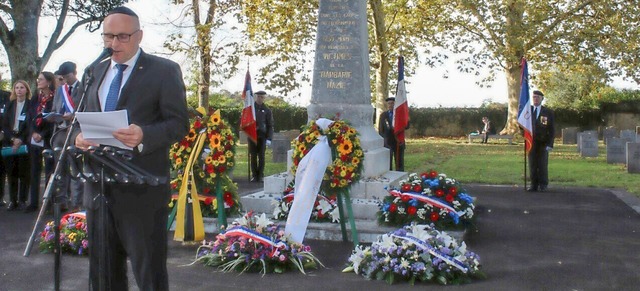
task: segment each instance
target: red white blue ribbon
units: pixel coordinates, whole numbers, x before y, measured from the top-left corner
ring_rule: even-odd
[[[63,105],[65,108],[65,112],[68,112],[73,113],[74,111],[74,107],[75,107],[71,96],[70,95],[69,88],[68,84],[64,84],[62,92],[63,96]]]
[[[446,202],[436,198],[427,196],[420,194],[408,192],[401,192],[397,190],[389,190],[390,194],[393,196],[402,198],[403,197],[409,197],[410,199],[414,199],[441,209],[445,209],[449,213],[452,215],[461,216],[465,213],[463,212],[458,212],[451,206]]]
[[[456,259],[451,256],[444,254],[433,247],[427,243],[419,239],[412,236],[406,235],[402,235],[390,234],[391,237],[398,238],[409,242],[413,244],[417,247],[440,259],[450,265],[460,270],[464,273],[468,273],[468,267],[462,262]]]
[[[235,237],[238,236],[248,238],[260,243],[266,246],[270,246],[274,248],[274,250],[271,254],[272,257],[275,252],[275,250],[285,248],[287,244],[282,241],[273,242],[270,238],[251,229],[247,228],[243,226],[235,226],[228,229],[224,233],[225,236]]]
[[[319,197],[324,200],[328,202],[330,205],[335,206],[336,206],[335,202],[325,196],[318,194],[317,197]],[[296,198],[295,197],[295,192],[292,192],[282,197],[283,200],[291,198],[292,199]]]

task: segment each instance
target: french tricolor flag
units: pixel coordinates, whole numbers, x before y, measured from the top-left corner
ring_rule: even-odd
[[[401,144],[405,144],[405,129],[407,128],[409,121],[409,110],[404,79],[404,59],[401,55],[398,59],[398,81],[396,93],[396,98],[394,107],[393,112],[393,123],[394,133],[397,137],[397,141]]]
[[[519,103],[518,123],[522,127],[524,131],[525,147],[526,152],[528,153],[532,147],[533,137],[532,115],[530,99],[529,93],[528,74],[528,67],[527,62],[525,58],[522,58],[522,64],[521,89]]]
[[[240,127],[254,143],[257,143],[257,138],[256,117],[254,103],[254,99],[251,84],[251,79],[249,70],[247,70],[244,87],[242,93],[242,99],[244,102],[244,107],[241,114]]]

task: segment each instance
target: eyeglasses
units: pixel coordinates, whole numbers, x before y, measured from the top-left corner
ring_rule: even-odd
[[[105,33],[101,33],[102,37],[104,41],[111,42],[115,39],[117,38],[119,42],[123,43],[127,43],[130,41],[130,37],[136,33],[141,30],[137,30],[129,34],[123,33],[117,34]]]

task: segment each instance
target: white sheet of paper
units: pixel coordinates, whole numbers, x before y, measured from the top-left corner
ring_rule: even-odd
[[[76,116],[81,128],[84,138],[102,145],[109,145],[131,150],[132,148],[125,145],[113,137],[112,132],[118,129],[127,128],[129,125],[127,110],[117,110],[119,111],[99,112],[76,112]]]

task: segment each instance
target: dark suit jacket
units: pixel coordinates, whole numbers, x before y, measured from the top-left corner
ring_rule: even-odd
[[[169,153],[169,146],[182,139],[187,133],[189,129],[189,124],[186,101],[185,87],[179,65],[169,60],[141,52],[130,76],[122,88],[116,110],[127,109],[129,122],[141,126],[143,133],[143,152],[134,149],[132,163],[144,169],[154,175],[168,179],[170,170]],[[99,112],[101,108],[98,92],[102,82],[110,65],[110,60],[97,64],[93,69],[94,83],[87,89],[86,98],[86,106],[78,111]],[[168,183],[157,187],[129,185],[112,185],[112,191],[128,193],[133,195],[137,192],[157,192],[158,201],[148,201],[150,208],[156,207],[158,203],[167,205],[169,197]],[[86,183],[84,202],[86,207],[93,207],[90,203],[99,188],[99,184]]]
[[[51,143],[52,147],[63,147],[67,132],[67,128],[70,124],[69,120],[62,123],[54,125],[53,135],[51,139]],[[65,87],[60,86],[56,92],[53,103],[52,112],[60,113],[64,107],[64,97],[62,93]],[[83,85],[79,80],[72,90],[71,96],[76,110],[80,102],[84,89]]]
[[[384,138],[384,145],[385,147],[394,149],[397,144],[396,136],[393,128],[392,121],[389,115],[390,111],[386,109],[380,116],[378,126],[378,130],[379,134]],[[408,123],[406,128],[407,130],[410,126]]]
[[[535,121],[533,125],[534,132],[533,133],[533,142],[539,144],[543,144],[549,147],[553,147],[554,143],[555,131],[554,115],[552,110],[544,106],[541,106],[540,113]],[[533,106],[530,111],[533,112],[534,108]]]
[[[0,90],[0,122],[2,122],[3,118],[4,115],[9,102],[10,96],[10,92],[4,90]],[[4,132],[1,136],[0,141],[1,143],[4,139]],[[1,130],[3,130],[3,128],[0,129]]]
[[[15,116],[16,112],[17,100],[13,100],[8,103],[6,107],[5,113],[3,117],[3,129],[4,135],[3,146],[12,146],[11,139],[14,138],[18,138],[22,140],[23,144],[28,144],[29,140],[29,124],[27,116],[29,109],[30,104],[30,100],[26,100],[21,112],[18,114],[24,114],[24,121],[19,121],[18,131],[13,130],[14,126]]]

